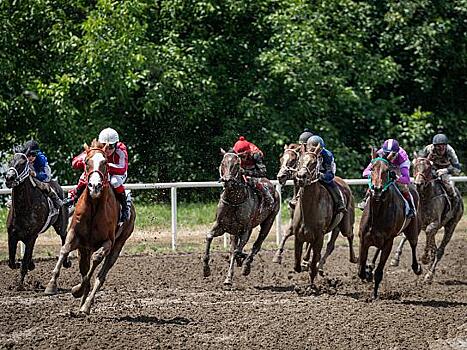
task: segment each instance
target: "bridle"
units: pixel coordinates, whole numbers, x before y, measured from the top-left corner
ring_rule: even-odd
[[[431,172],[431,160],[427,158],[416,158],[414,161],[414,176],[415,178],[419,177],[419,176],[423,178],[425,184],[427,184],[435,180],[436,179],[432,177]],[[418,166],[421,162],[425,162],[425,161],[430,163],[430,167],[426,170],[424,171],[420,171],[418,170]],[[419,185],[423,185],[423,182],[422,184]]]
[[[287,153],[291,154],[291,153],[295,155],[295,167],[291,167],[286,164],[281,164],[280,171],[280,172],[289,173],[293,173],[298,171],[300,154],[300,150],[298,149],[288,148],[284,150],[283,155],[283,156]]]
[[[384,163],[388,168],[384,172],[389,173],[389,161],[386,159],[381,157],[377,157],[377,158],[372,159],[371,163],[374,165],[376,162],[380,161]],[[394,180],[389,178],[389,176],[387,176],[386,181],[383,185],[383,187],[381,191],[381,193],[385,192],[394,182]],[[376,189],[375,188],[372,182],[371,173],[370,174],[368,178],[368,184],[371,194],[374,194]]]
[[[240,170],[240,166],[241,160],[240,156],[236,153],[230,152],[226,152],[223,157],[224,160],[226,156],[231,155],[229,156],[234,156],[238,162],[239,166],[239,170],[236,175],[231,175],[231,178],[227,179],[225,177],[222,171],[222,166],[224,162],[222,161],[220,166],[219,167],[219,171],[220,181],[223,182],[232,181],[236,183],[241,183],[240,179],[239,181]]]
[[[18,185],[24,181],[25,179],[29,177],[30,173],[30,167],[27,155],[23,153],[19,152],[14,154],[14,156],[19,155],[25,158],[26,162],[26,164],[22,172],[18,173],[17,169],[14,167],[9,167],[7,171],[11,171],[15,172],[16,176],[16,177],[12,184],[12,188]]]
[[[108,175],[106,176],[103,172],[98,169],[95,169],[88,173],[86,170],[86,182],[88,182],[89,178],[92,174],[97,173],[100,177],[102,179],[102,183],[103,187],[107,187],[109,184]],[[104,159],[108,159],[104,151],[100,148],[90,148],[87,153],[94,151],[101,153],[104,157]],[[90,159],[92,158],[88,156],[86,159],[86,162]],[[107,170],[107,166],[106,164],[106,168]]]
[[[310,151],[308,151],[303,154],[303,158],[301,159],[305,160],[307,156],[314,157],[316,158],[316,165],[313,170],[309,169],[308,165],[315,163],[315,162],[308,161],[306,164],[301,165],[300,170],[305,168],[306,172],[306,174],[310,176],[309,177],[307,176],[305,180],[305,184],[308,185],[316,182],[319,181],[319,173],[322,161],[321,157],[315,153]]]

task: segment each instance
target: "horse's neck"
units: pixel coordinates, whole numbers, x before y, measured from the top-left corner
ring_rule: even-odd
[[[378,201],[372,196],[370,203],[370,208],[373,217],[377,217],[384,216],[389,209],[392,204],[398,200],[402,201],[401,194],[399,194],[395,187],[397,185],[393,184],[383,193],[381,197]]]
[[[12,202],[14,211],[26,215],[27,211],[31,211],[32,203],[33,199],[32,197],[34,188],[29,177],[28,176],[25,180],[13,188],[12,193]]]
[[[422,201],[428,200],[434,196],[435,194],[435,186],[434,181],[429,181],[425,186],[419,187],[417,189],[421,198]]]

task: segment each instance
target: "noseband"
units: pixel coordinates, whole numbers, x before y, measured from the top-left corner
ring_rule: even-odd
[[[316,165],[314,169],[312,170],[311,171],[307,165],[302,165],[304,166],[300,167],[305,169],[307,174],[309,174],[309,180],[304,182],[307,184],[311,184],[316,182],[319,181],[319,173],[321,165],[321,157],[320,157],[313,152],[306,152],[305,151],[304,156],[308,155],[312,155],[316,157]]]
[[[229,152],[224,154],[224,159],[226,155],[232,155],[237,159],[240,164],[241,160],[240,157],[238,154],[231,152]],[[227,182],[225,181],[227,181],[222,173],[222,162],[220,166],[219,167],[219,173],[221,181]],[[242,182],[238,179],[240,174],[240,171],[235,175],[237,176],[232,176],[231,179],[233,181],[236,183],[240,183]],[[240,166],[239,165],[239,170],[240,170]]]
[[[388,166],[388,168],[385,172],[389,172],[389,161],[386,159],[381,157],[377,157],[377,158],[372,159],[371,163],[374,164],[378,161],[380,161],[384,163],[384,164]],[[388,175],[385,183],[381,192],[385,192],[394,182],[394,180],[390,179]],[[368,185],[371,192],[372,193],[374,193],[375,189],[373,184],[371,180],[371,172],[368,178]]]
[[[26,164],[22,172],[18,174],[17,168],[13,167],[8,168],[8,171],[14,171],[16,175],[16,179],[15,179],[12,184],[12,188],[18,185],[24,181],[29,175],[30,171],[30,167],[28,159],[25,153],[15,153],[15,156],[19,155],[25,158],[26,160]]]
[[[296,163],[295,167],[291,167],[285,164],[281,164],[281,166],[280,171],[293,173],[298,171],[298,166],[299,166],[298,162],[299,160],[300,154],[299,150],[290,148],[288,148],[284,150],[284,155],[287,153],[291,153],[295,154],[296,158]]]
[[[92,172],[86,173],[86,182],[88,182],[89,178],[92,174],[96,173],[101,177],[103,185],[103,187],[105,187],[109,185],[108,176],[104,176],[106,175],[101,171],[98,169],[94,170],[90,171]],[[105,152],[102,149],[98,148],[92,148],[88,151],[96,151],[100,153],[104,156],[104,159],[107,159]],[[89,156],[89,158],[87,160],[91,158]]]

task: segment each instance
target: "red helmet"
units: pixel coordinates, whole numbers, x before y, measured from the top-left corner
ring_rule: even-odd
[[[238,141],[235,143],[233,148],[236,153],[241,153],[247,151],[249,151],[250,147],[250,142],[249,142],[242,136],[240,136]]]

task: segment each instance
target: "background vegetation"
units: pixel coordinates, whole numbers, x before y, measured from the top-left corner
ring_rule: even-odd
[[[220,148],[232,145],[238,135],[243,135],[264,149],[270,177],[274,177],[283,145],[296,140],[304,126],[319,134],[336,154],[339,175],[358,178],[368,159],[368,144],[379,145],[385,138],[396,137],[410,151],[422,148],[438,130],[447,133],[463,162],[466,158],[467,118],[466,84],[467,0],[352,1],[348,0],[228,0],[198,1],[168,0],[96,0],[5,0],[0,3],[0,149],[5,157],[11,156],[11,146],[31,138],[39,139],[61,183],[75,183],[78,175],[70,169],[71,158],[104,127],[115,127],[128,147],[131,160],[128,182],[145,181],[155,182],[174,181],[216,180]]]

